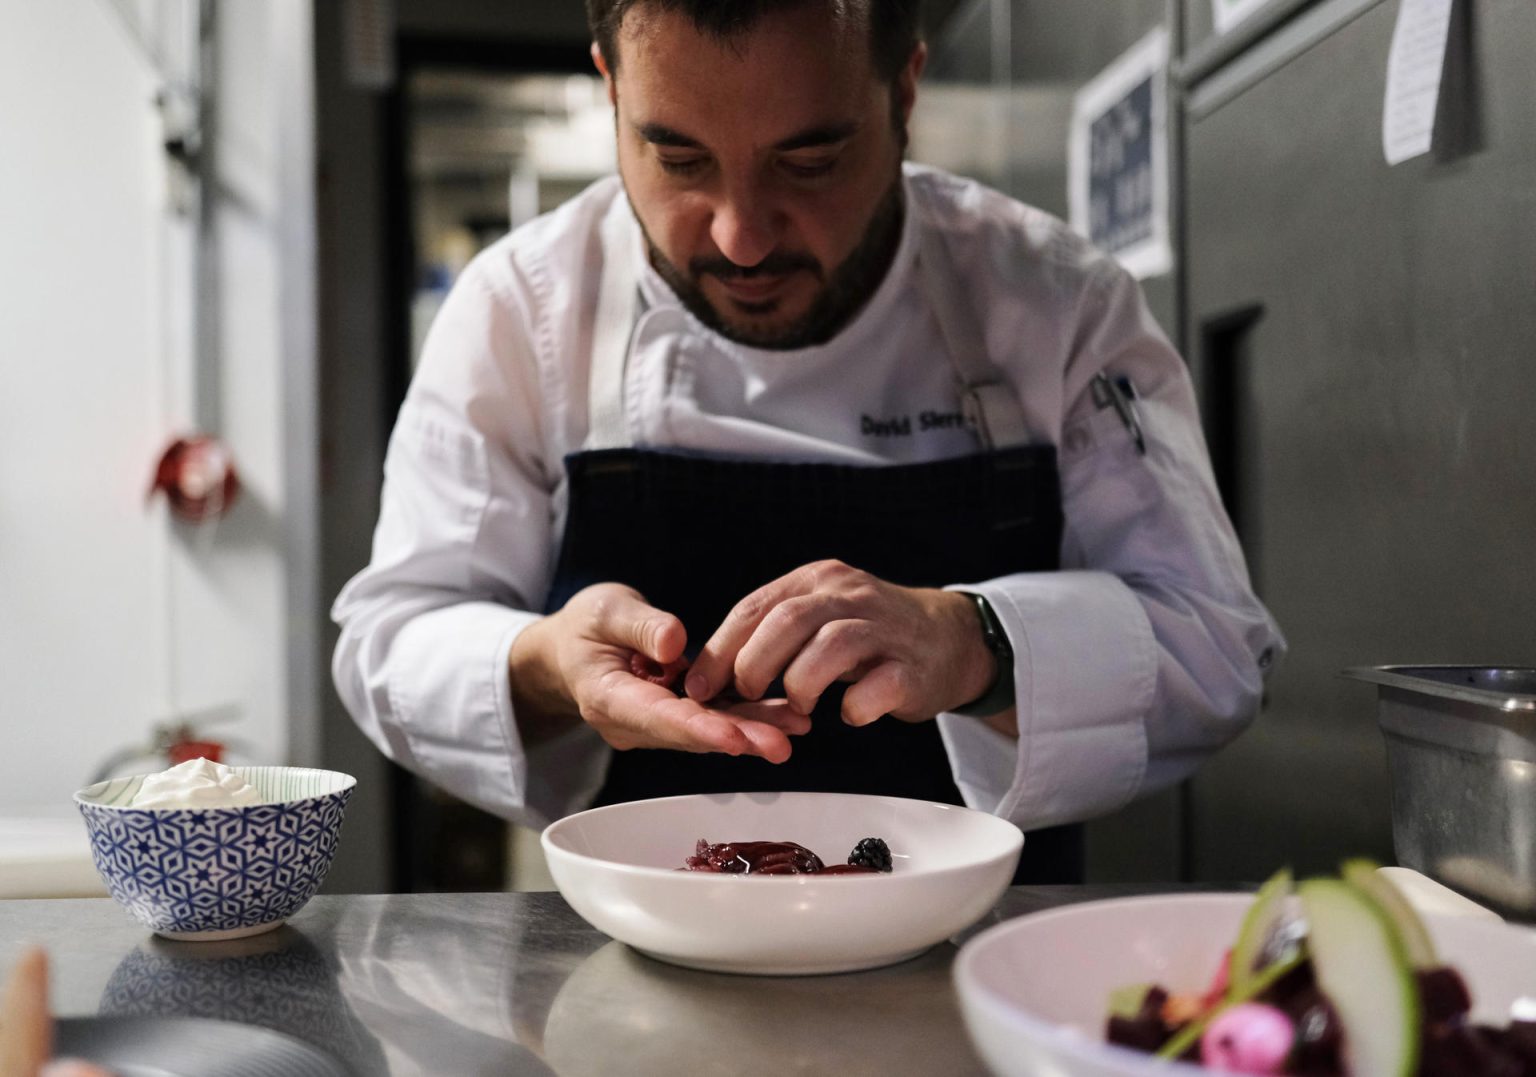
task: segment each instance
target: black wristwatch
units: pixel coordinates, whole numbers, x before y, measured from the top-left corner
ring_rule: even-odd
[[[987,691],[974,701],[952,709],[951,713],[975,717],[987,717],[1003,711],[1015,704],[1013,665],[1014,655],[1008,639],[990,603],[980,594],[957,591],[973,601],[981,625],[984,642],[996,660],[996,677]]]

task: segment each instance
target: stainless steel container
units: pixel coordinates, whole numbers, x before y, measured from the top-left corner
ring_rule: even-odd
[[[1378,718],[1387,744],[1392,795],[1394,845],[1398,861],[1510,916],[1536,921],[1536,669],[1463,666],[1382,666],[1347,669],[1345,675],[1378,684]]]

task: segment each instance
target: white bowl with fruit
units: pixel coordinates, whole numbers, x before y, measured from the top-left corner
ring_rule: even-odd
[[[1232,893],[1162,895],[1085,903],[1027,916],[993,927],[966,943],[955,965],[955,980],[966,1025],[981,1056],[999,1077],[1041,1074],[1123,1077],[1215,1070],[1254,1073],[1336,1073],[1391,1077],[1420,1073],[1480,1071],[1446,1068],[1446,1056],[1466,1052],[1536,1052],[1536,943],[1536,932],[1477,917],[1419,916],[1373,865],[1353,861],[1338,878],[1293,881],[1282,871],[1255,895]]]
[[[542,841],[552,876],[567,902],[592,925],[649,956],[701,970],[767,975],[801,975],[867,969],[911,958],[972,924],[990,910],[1012,878],[1023,842],[1022,832],[1006,820],[958,806],[892,797],[796,792],[679,796],[595,808],[560,820],[544,830]],[[877,870],[860,870],[854,863],[874,838],[883,849]],[[805,871],[807,854],[822,866]],[[764,851],[767,844],[800,848]]]

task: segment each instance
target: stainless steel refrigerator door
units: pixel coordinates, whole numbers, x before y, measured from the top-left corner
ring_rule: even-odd
[[[1388,769],[1370,690],[1338,676],[1343,667],[1387,663],[1531,664],[1536,658],[1536,439],[1530,432],[1536,377],[1536,7],[1523,0],[1459,0],[1433,153],[1391,168],[1384,163],[1380,132],[1387,54],[1399,4],[1330,0],[1311,9],[1319,39],[1236,61],[1193,90],[1187,131],[1188,319],[1195,374],[1208,414],[1218,469],[1234,493],[1236,518],[1260,590],[1290,638],[1292,654],[1272,680],[1268,709],[1253,731],[1209,764],[1193,783],[1188,827],[1193,876],[1205,879],[1259,879],[1285,861],[1302,871],[1331,869],[1347,854],[1392,858]]]
[[[1236,53],[1242,51],[1317,0],[1176,0],[1183,21],[1185,62],[1203,71]],[[1215,9],[1219,3],[1229,18],[1238,20],[1219,29]]]

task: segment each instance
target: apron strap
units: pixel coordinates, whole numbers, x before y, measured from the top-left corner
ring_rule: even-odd
[[[602,268],[589,374],[589,431],[583,448],[590,449],[629,447],[631,441],[624,410],[624,387],[626,368],[639,300],[639,281],[635,263],[634,227],[622,191],[600,225]]]
[[[938,231],[915,219],[911,225],[920,229],[919,272],[957,378],[962,411],[985,450],[1029,445],[1031,438],[1016,392],[990,363],[977,314],[962,285]]]
[[[962,411],[984,449],[996,449],[1027,445],[1032,440],[1016,393],[989,361],[979,321],[938,232],[915,220],[911,225],[920,229],[919,273],[956,375]],[[633,443],[624,408],[625,373],[639,304],[639,289],[632,217],[621,197],[604,217],[600,230],[603,263],[589,377],[589,429],[584,449],[627,448]]]

